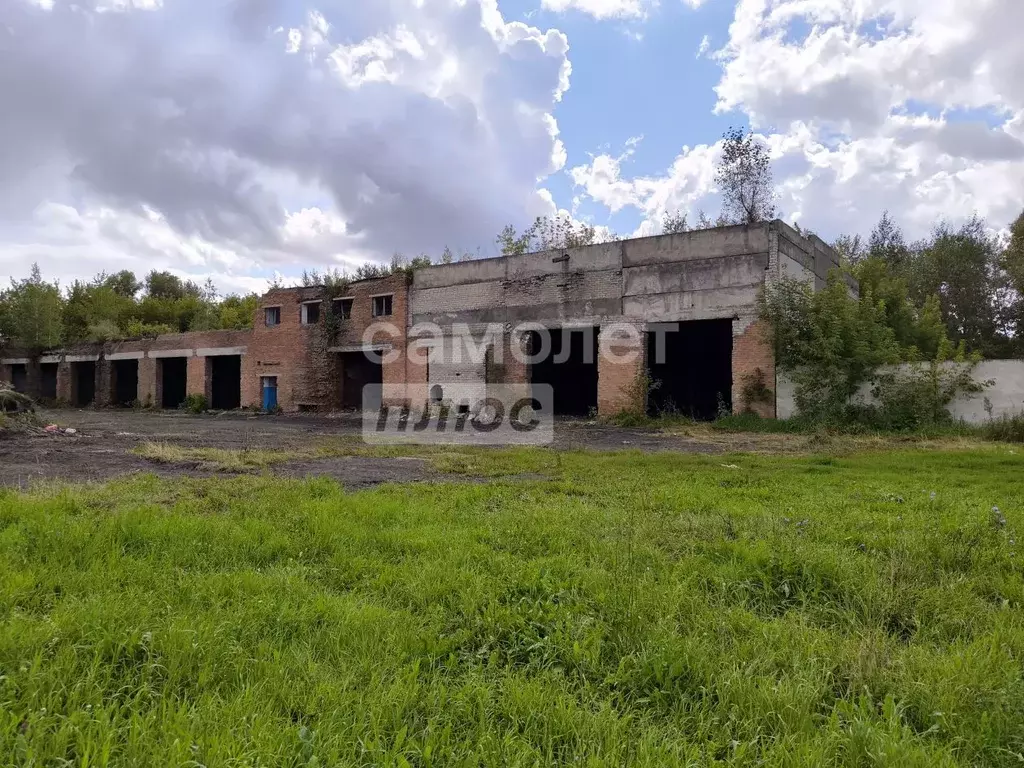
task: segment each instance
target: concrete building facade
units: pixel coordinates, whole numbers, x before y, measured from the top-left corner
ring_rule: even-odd
[[[189,394],[204,394],[213,408],[278,407],[286,411],[376,407],[363,399],[366,385],[384,385],[385,396],[394,400],[443,401],[454,385],[477,387],[482,394],[493,384],[528,390],[535,384],[550,384],[556,413],[611,415],[629,408],[679,412],[710,419],[723,410],[754,409],[770,417],[776,413],[774,355],[757,317],[757,300],[763,285],[784,276],[812,281],[819,289],[839,262],[837,254],[816,237],[805,237],[779,221],[620,241],[578,248],[439,265],[344,285],[270,290],[261,300],[251,330],[194,333],[80,346],[36,356],[0,352],[0,377],[35,396],[76,405],[138,404],[174,408]],[[768,395],[753,402],[744,401],[756,381]]]

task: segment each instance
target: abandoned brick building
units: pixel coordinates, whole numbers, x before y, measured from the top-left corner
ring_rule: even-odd
[[[839,262],[837,254],[815,236],[805,237],[779,221],[612,242],[579,248],[438,265],[330,289],[322,287],[274,289],[263,296],[251,330],[199,332],[76,346],[32,356],[9,349],[0,352],[0,378],[37,397],[73,405],[179,407],[189,394],[204,394],[211,408],[263,407],[292,411],[376,407],[362,399],[367,384],[385,384],[414,402],[443,398],[445,387],[454,384],[494,385],[552,384],[556,414],[613,414],[632,407],[646,395],[650,411],[671,409],[701,418],[712,418],[723,409],[751,408],[774,417],[774,356],[757,316],[757,296],[764,283],[786,276],[812,281],[818,289]],[[744,402],[744,384],[762,378],[765,395],[756,402]]]

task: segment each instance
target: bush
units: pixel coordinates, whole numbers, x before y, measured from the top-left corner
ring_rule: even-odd
[[[983,428],[983,433],[986,439],[994,441],[1024,443],[1024,413],[1008,415],[989,421]]]
[[[827,428],[905,431],[952,424],[948,407],[960,393],[977,393],[984,387],[971,376],[980,358],[967,355],[963,342],[957,347],[950,342],[942,324],[938,301],[934,298],[910,313],[915,325],[909,338],[929,341],[921,346],[903,343],[890,324],[885,301],[876,300],[868,286],[862,286],[860,298],[852,297],[842,274],[833,271],[824,290],[815,292],[811,285],[788,279],[765,288],[761,301],[761,317],[770,327],[779,370],[788,373],[795,386],[794,399],[800,418]],[[869,386],[874,401],[865,403],[860,398]]]
[[[195,393],[187,395],[182,405],[182,408],[192,414],[200,414],[208,410],[208,402],[206,396],[202,394]]]

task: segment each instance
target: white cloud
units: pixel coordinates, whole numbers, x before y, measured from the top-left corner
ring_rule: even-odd
[[[555,12],[564,12],[571,9],[591,15],[598,19],[625,18],[644,18],[652,8],[657,5],[657,0],[542,0],[542,7]]]
[[[696,58],[701,59],[707,54],[711,47],[711,44],[709,35],[705,34],[702,39],[697,51]]]
[[[489,243],[505,222],[529,220],[549,206],[537,184],[567,162],[553,111],[569,84],[568,42],[562,33],[504,20],[494,0],[429,3],[413,0],[357,4],[326,0],[305,15],[276,0],[240,0],[227,4],[190,0],[53,0],[45,11],[35,2],[0,3],[0,30],[7,31],[0,53],[0,90],[5,117],[0,123],[0,271],[24,272],[27,258],[39,260],[49,275],[69,277],[125,263],[174,264],[196,271],[222,270],[237,283],[240,274],[388,258],[394,251],[439,253],[446,243]],[[55,230],[51,217],[66,221]]]
[[[772,149],[781,213],[826,235],[868,231],[886,208],[902,221],[911,237],[922,236],[940,217],[956,221],[978,211],[996,227],[1006,226],[1024,206],[1024,89],[1024,51],[1015,32],[1024,26],[1024,3],[1019,0],[980,0],[971,4],[955,0],[738,0],[727,44],[714,55],[723,67],[717,90],[719,112],[741,111],[757,126]],[[588,196],[615,211],[632,206],[645,217],[644,232],[656,227],[667,210],[714,206],[713,174],[714,148],[684,149],[665,174],[631,179],[622,177],[619,160],[604,154],[571,171],[574,181]]]

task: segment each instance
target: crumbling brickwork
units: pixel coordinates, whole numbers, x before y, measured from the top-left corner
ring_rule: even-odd
[[[740,413],[750,409],[766,418],[774,418],[776,413],[775,400],[775,361],[768,330],[762,320],[748,319],[734,321],[733,358],[733,413]],[[743,391],[746,383],[753,380],[757,375],[760,370],[765,386],[771,391],[770,400],[762,402],[745,402]]]
[[[332,293],[321,287],[279,289],[268,292],[261,301],[250,337],[248,356],[243,362],[242,404],[259,406],[262,401],[261,379],[269,376],[276,377],[278,405],[286,412],[306,408],[330,410],[340,407],[342,400],[342,354],[367,350],[376,345],[387,349],[382,375],[385,384],[403,384],[417,377],[409,374],[410,362],[406,353],[406,331],[408,324],[408,278],[403,272],[383,278],[358,281]],[[319,307],[317,322],[303,324],[303,304],[317,303]],[[390,315],[374,317],[374,299],[389,297]],[[277,323],[267,325],[267,309],[276,309],[272,317]],[[349,317],[342,318],[342,301],[348,306]]]
[[[638,326],[632,339],[624,336],[615,337],[603,332],[599,338],[598,381],[598,414],[604,416],[610,416],[626,411],[642,412],[645,408],[644,395],[640,382],[645,369],[645,360],[643,336]]]

